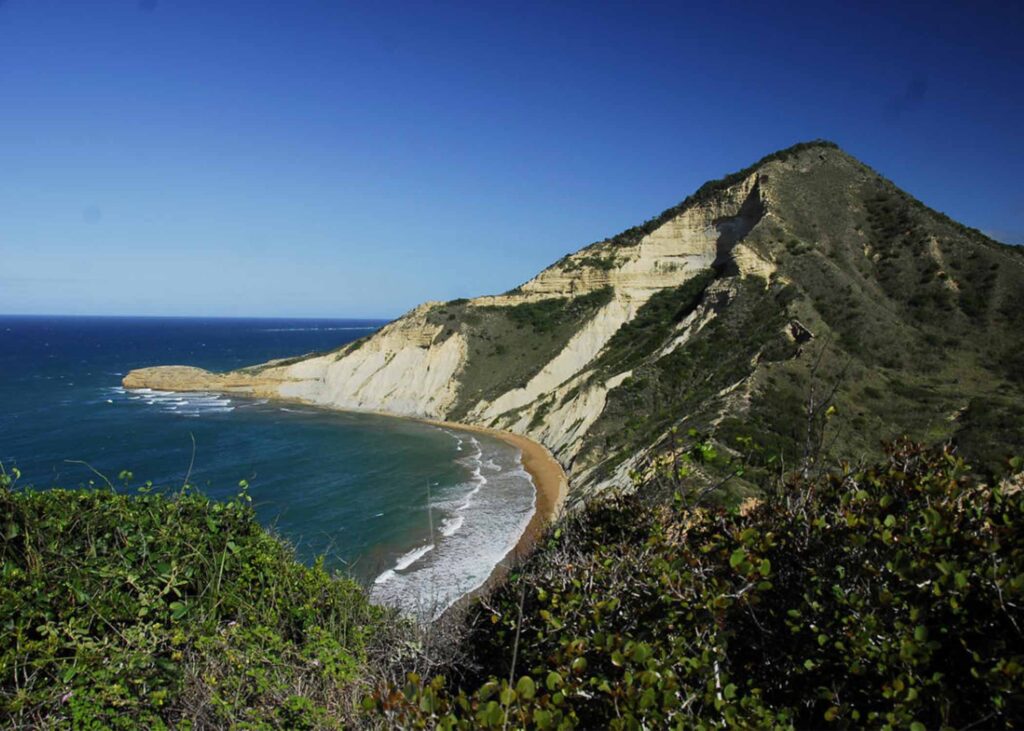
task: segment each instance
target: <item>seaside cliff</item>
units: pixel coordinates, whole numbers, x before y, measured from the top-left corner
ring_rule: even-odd
[[[952,437],[977,426],[951,414],[972,414],[972,405],[1002,399],[998,379],[1012,377],[1011,344],[1021,339],[1012,326],[1022,315],[1008,305],[1024,293],[1024,256],[930,210],[830,143],[805,143],[769,156],[749,168],[708,184],[674,208],[639,226],[570,254],[509,293],[466,300],[424,303],[371,335],[331,352],[278,360],[222,374],[181,366],[146,368],[127,374],[124,386],[177,391],[219,391],[301,401],[330,408],[371,411],[476,425],[520,434],[547,447],[570,475],[572,502],[608,488],[625,489],[681,426],[718,434],[723,449],[731,450],[739,427],[797,460],[805,440],[804,396],[816,381],[838,382],[835,404],[853,417],[845,444],[851,454],[877,453],[878,438],[903,434]],[[934,347],[952,325],[966,333],[941,354]],[[924,404],[914,393],[926,380],[947,379]]]

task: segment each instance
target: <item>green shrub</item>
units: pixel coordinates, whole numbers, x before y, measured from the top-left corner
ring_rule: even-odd
[[[948,450],[930,451],[902,442],[890,448],[886,462],[856,473],[844,469],[811,484],[795,480],[741,510],[684,510],[651,506],[638,497],[594,506],[554,530],[543,549],[471,613],[470,662],[479,672],[424,680],[413,675],[406,686],[367,701],[394,725],[447,728],[656,728],[883,727],[887,728],[1014,727],[1024,726],[1024,640],[1020,604],[1024,596],[1024,490],[971,482],[966,465]]]
[[[582,316],[588,315],[610,302],[613,292],[609,286],[577,297],[569,298],[552,298],[520,304],[505,308],[496,308],[486,307],[480,309],[489,310],[495,309],[503,310],[518,327],[531,329],[536,333],[547,333],[568,322],[575,322]]]
[[[365,665],[367,636],[385,619],[352,581],[330,575],[320,563],[310,568],[297,562],[291,548],[259,527],[245,492],[230,502],[214,502],[187,489],[173,494],[119,494],[110,489],[52,490],[12,490],[10,476],[0,477],[0,718],[0,725],[102,728],[224,727],[233,725],[296,728],[341,724]]]
[[[635,317],[619,328],[606,345],[594,368],[606,377],[629,369],[664,345],[674,327],[695,309],[700,302],[705,292],[717,275],[714,269],[709,268],[696,273],[681,286],[656,292],[650,299],[641,306]]]

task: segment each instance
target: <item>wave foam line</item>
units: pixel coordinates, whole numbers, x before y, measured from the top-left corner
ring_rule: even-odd
[[[453,516],[455,517],[445,519],[442,524],[440,531],[443,536],[450,537],[456,533],[460,529],[464,522],[466,516],[460,515]]]
[[[388,569],[377,577],[374,581],[375,585],[381,585],[386,583],[396,575],[395,571],[391,569]]]
[[[429,552],[436,547],[432,543],[425,546],[412,550],[405,554],[397,560],[394,569],[397,571],[402,571],[408,568]]]

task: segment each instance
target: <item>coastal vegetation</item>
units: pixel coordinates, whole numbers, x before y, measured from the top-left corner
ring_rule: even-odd
[[[0,487],[3,568],[0,715],[10,727],[123,728],[563,728],[885,727],[906,728],[1019,727],[1024,721],[1024,626],[1024,483],[1021,475],[998,481],[981,479],[953,450],[899,442],[887,447],[885,460],[860,470],[840,463],[815,478],[776,473],[755,499],[723,501],[697,478],[701,464],[721,461],[707,438],[692,433],[688,447],[645,479],[674,486],[670,500],[644,483],[632,494],[596,501],[551,527],[534,552],[489,592],[441,620],[427,643],[412,624],[370,604],[352,581],[297,562],[288,547],[256,524],[244,488],[236,499],[215,503],[191,491],[119,493],[107,486],[68,491],[13,490],[9,475]]]
[[[468,345],[467,360],[459,379],[460,385],[457,403],[449,417],[461,420],[478,401],[492,399],[512,389],[523,386],[563,349],[572,336],[602,307],[611,300],[613,293],[610,286],[575,297],[556,297],[513,305],[474,306],[463,300],[451,301],[434,309],[428,316],[430,323],[444,326],[443,339],[458,331],[466,338]]]
[[[371,643],[396,618],[388,612],[370,605],[362,589],[350,579],[330,574],[320,562],[309,567],[298,562],[291,548],[258,525],[243,483],[237,498],[220,503],[186,488],[172,492],[104,486],[73,490],[15,489],[16,472],[0,477],[0,726],[16,728],[310,728],[342,725],[354,703],[356,682],[365,680]]]
[[[403,687],[376,694],[373,706],[395,726],[413,728],[912,728],[1019,728],[1024,722],[1024,614],[1024,483],[977,481],[955,452],[901,442],[888,446],[885,461],[858,471],[842,464],[813,481],[791,476],[752,500],[736,505],[701,504],[688,480],[679,478],[674,502],[651,502],[644,493],[593,503],[552,530],[540,550],[512,574],[509,581],[469,610],[463,664],[431,679],[410,675]]]

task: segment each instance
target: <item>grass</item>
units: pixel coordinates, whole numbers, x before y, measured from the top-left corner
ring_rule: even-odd
[[[518,329],[529,328],[533,334],[539,335],[549,333],[566,324],[575,324],[609,302],[612,294],[609,287],[573,298],[552,298],[505,307],[488,307],[480,308],[487,312],[504,313]]]
[[[621,327],[612,337],[594,365],[596,371],[606,377],[628,370],[663,346],[676,326],[696,308],[705,291],[717,276],[713,269],[707,269],[696,274],[679,287],[662,290],[656,293],[640,308],[635,317]]]
[[[510,306],[471,306],[464,302],[449,302],[429,314],[430,321],[445,328],[440,337],[445,338],[459,332],[467,341],[467,362],[459,378],[460,387],[456,407],[449,416],[456,419],[463,418],[470,408],[481,400],[490,400],[507,391],[523,386],[566,346],[571,337],[611,299],[612,288],[604,288],[575,298],[554,298]]]
[[[588,443],[581,452],[580,460],[603,460],[597,475],[607,475],[624,459],[638,450],[656,443],[675,424],[706,429],[722,404],[717,394],[754,373],[754,355],[770,347],[781,349],[788,343],[784,337],[786,288],[781,285],[766,289],[763,279],[737,280],[730,304],[700,331],[670,353],[660,358],[641,358],[642,353],[627,346],[645,342],[644,349],[657,350],[664,341],[675,318],[689,309],[702,292],[702,287],[712,275],[708,274],[690,281],[694,284],[676,291],[674,298],[655,303],[643,318],[654,320],[636,328],[644,333],[625,341],[626,347],[602,356],[610,364],[620,362],[631,364],[633,375],[608,394],[605,410],[590,429]]]

